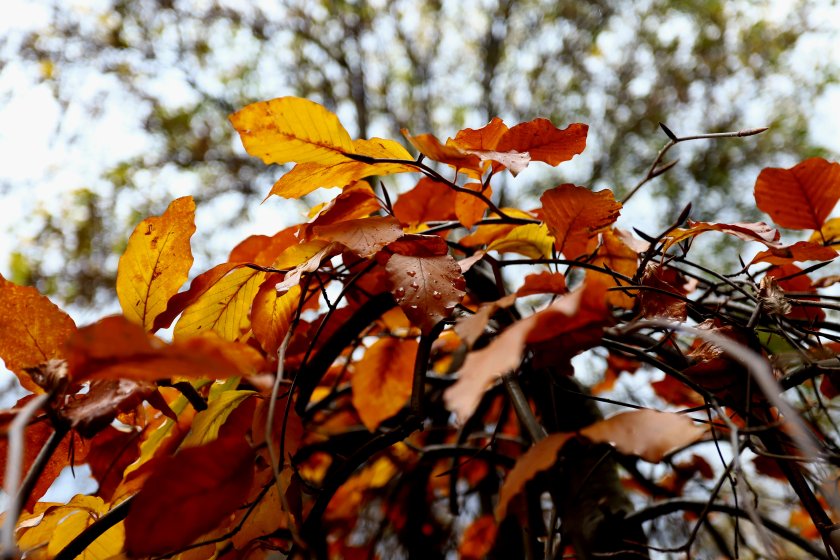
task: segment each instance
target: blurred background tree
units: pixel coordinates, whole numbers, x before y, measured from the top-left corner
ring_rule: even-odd
[[[678,148],[679,166],[647,188],[652,196],[633,202],[668,222],[689,201],[695,201],[694,219],[745,220],[757,215],[738,202],[749,197],[757,170],[768,165],[787,166],[804,157],[823,153],[810,129],[815,103],[837,77],[837,66],[824,47],[835,36],[832,21],[833,2],[705,1],[668,0],[571,2],[551,0],[281,0],[249,3],[214,0],[103,0],[95,2],[43,0],[26,3],[25,25],[6,31],[0,45],[0,92],[9,115],[34,90],[54,122],[50,150],[63,150],[63,159],[23,178],[0,170],[6,226],[15,238],[10,262],[0,265],[16,282],[30,284],[84,310],[112,302],[117,251],[141,216],[162,211],[172,197],[192,193],[199,203],[199,237],[193,248],[203,259],[220,260],[230,248],[231,228],[255,221],[268,230],[280,228],[292,203],[273,200],[254,210],[278,174],[242,152],[226,115],[252,101],[286,95],[306,96],[336,111],[353,135],[398,137],[400,127],[445,137],[463,126],[479,127],[498,114],[510,124],[544,115],[558,125],[581,121],[590,124],[589,147],[562,179],[626,194],[666,140],[656,125],[662,120],[679,135],[769,126],[771,131],[747,141],[696,142]]]

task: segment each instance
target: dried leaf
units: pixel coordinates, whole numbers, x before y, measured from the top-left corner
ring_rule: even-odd
[[[353,161],[345,156],[355,152],[352,140],[335,115],[317,103],[305,99],[293,97],[282,97],[251,104],[230,116],[230,121],[239,134],[244,147],[249,154],[261,158],[265,164],[305,163],[310,162],[325,165]]]
[[[770,247],[780,247],[780,232],[763,222],[726,224],[718,223],[696,222],[689,220],[687,229],[676,229],[669,233],[664,251],[679,242],[709,231],[717,231],[731,235],[746,241],[755,241]]]
[[[5,366],[15,374],[24,388],[35,393],[44,392],[30,377],[24,370],[52,359],[59,359],[63,357],[63,344],[77,330],[73,320],[33,287],[18,286],[8,281],[0,275],[0,357],[5,362]]]
[[[335,198],[319,210],[310,223],[304,225],[301,229],[303,239],[310,240],[313,227],[330,225],[349,220],[367,217],[381,208],[379,201],[369,184],[363,181],[359,181],[349,185]]]
[[[138,459],[140,452],[139,447],[141,432],[134,429],[120,428],[110,425],[100,432],[91,440],[88,452],[81,461],[89,465],[92,476],[99,484],[97,495],[107,502],[112,500],[116,489],[122,481],[124,470]]]
[[[687,313],[685,297],[688,293],[686,280],[679,271],[670,267],[653,264],[649,264],[642,277],[641,282],[643,286],[654,288],[653,290],[639,290],[636,300],[640,315],[646,318],[662,317],[682,321],[686,319]],[[667,292],[675,296],[667,296]]]
[[[351,383],[353,393],[352,402],[365,426],[372,432],[385,420],[393,416],[405,406],[411,394],[414,364],[418,348],[417,340],[386,337],[378,340],[366,350],[363,356],[355,365]]]
[[[234,510],[242,505],[248,496],[253,475],[254,452],[242,438],[219,438],[205,445],[181,450],[176,456],[162,460],[136,496],[125,522],[127,552],[134,557],[161,555],[186,546],[224,521]]]
[[[392,243],[387,248],[394,252],[385,265],[394,298],[410,320],[426,334],[439,322],[449,316],[452,310],[461,300],[464,295],[465,282],[460,267],[453,257],[447,254],[438,254],[440,239],[435,237],[436,242],[425,238],[429,236],[416,236],[412,239],[408,235],[405,239]]]
[[[531,161],[542,161],[554,166],[571,159],[585,149],[588,126],[580,123],[574,123],[563,129],[556,128],[548,119],[539,118],[531,121],[513,126],[501,137],[495,149],[500,152],[514,151],[519,152],[529,152]]]
[[[778,284],[785,292],[804,292],[817,293],[815,288],[807,274],[802,273],[801,269],[795,265],[791,264],[784,264],[786,265],[774,266],[767,271],[765,274],[777,278],[786,278],[777,282]],[[811,322],[820,322],[825,320],[826,314],[821,308],[813,306],[802,306],[794,305],[792,310],[787,316],[794,319],[802,319]],[[795,299],[818,301],[818,298],[804,297],[800,296]],[[787,278],[789,276],[794,276],[791,278]]]
[[[374,216],[365,218],[347,220],[332,224],[314,227],[313,232],[316,236],[327,241],[340,243],[362,258],[371,257],[391,242],[395,241],[403,235],[402,225],[394,218]]]
[[[116,283],[117,296],[125,316],[143,326],[145,330],[151,331],[156,317],[164,311],[170,298],[175,295],[187,279],[193,260],[190,248],[190,239],[195,230],[195,203],[190,196],[175,199],[160,217],[150,217],[140,222],[130,237],[125,251],[119,261]]]
[[[466,172],[473,177],[479,177],[482,172],[482,165],[478,156],[465,151],[454,145],[441,143],[433,134],[422,134],[413,137],[403,128],[402,133],[406,138],[418,151],[429,159],[449,165],[457,170]]]
[[[555,247],[569,259],[575,259],[590,252],[590,246],[595,236],[617,220],[622,205],[614,200],[613,193],[608,190],[592,192],[585,188],[569,184],[564,184],[545,192],[541,197],[543,218],[555,240]]]
[[[320,268],[321,262],[339,252],[339,246],[325,240],[315,240],[291,249],[300,249],[292,254],[290,252],[281,256],[275,264],[276,268],[286,268],[290,265],[295,267],[286,274],[283,281],[276,285],[276,290],[280,292],[289,290],[299,284],[303,274],[313,272]]]
[[[71,426],[77,430],[83,437],[90,438],[109,426],[118,414],[132,411],[141,404],[144,400],[157,391],[157,387],[153,384],[145,381],[134,381],[126,379],[118,380],[96,380],[91,383],[88,392],[76,395],[74,399],[63,405],[59,411],[60,416],[69,421]]]
[[[569,292],[565,281],[565,277],[562,273],[556,272],[544,271],[544,272],[527,275],[521,287],[516,291],[516,295],[520,297],[537,294],[556,294],[560,295]]]
[[[770,215],[776,224],[785,228],[820,230],[828,216],[840,198],[840,164],[827,161],[821,158],[810,158],[789,169],[775,168],[765,168],[759,175],[755,185],[754,194],[758,208]]]

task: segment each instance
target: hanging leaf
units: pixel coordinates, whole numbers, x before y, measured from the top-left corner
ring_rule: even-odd
[[[817,294],[816,290],[809,277],[798,266],[791,264],[786,264],[778,266],[774,266],[768,270],[766,274],[778,279],[784,278],[778,281],[778,285],[786,292],[807,292]],[[825,320],[825,313],[821,308],[814,306],[808,306],[794,305],[792,310],[787,316],[794,319],[802,319],[811,322],[820,322]],[[796,298],[805,300],[818,301],[818,298],[806,297]]]
[[[626,245],[614,228],[604,231],[601,235],[601,244],[591,264],[630,278],[634,277],[638,263],[638,253]],[[607,293],[607,301],[611,306],[629,309],[633,308],[635,300],[628,292],[612,290]],[[596,277],[610,287],[615,286],[626,286],[630,284],[607,272],[600,272],[590,269],[585,273],[589,276]]]
[[[375,194],[369,184],[363,181],[359,181],[347,186],[343,192],[320,209],[312,220],[301,228],[302,238],[307,240],[311,238],[313,228],[319,226],[326,226],[354,219],[364,218],[379,210],[381,206]]]
[[[432,134],[422,134],[413,137],[404,128],[402,132],[405,137],[421,154],[434,161],[444,163],[459,171],[463,171],[475,178],[481,177],[482,165],[478,156],[463,150],[453,145],[446,145],[442,143]]]
[[[90,438],[109,426],[118,414],[132,411],[153,394],[157,392],[157,388],[154,384],[144,381],[135,381],[124,379],[118,380],[98,380],[91,382],[88,392],[78,395],[63,406],[59,412],[60,416],[69,421],[71,426],[77,430],[83,437]]]
[[[190,248],[190,239],[195,230],[195,203],[191,196],[175,199],[160,217],[150,217],[140,222],[130,237],[125,251],[119,261],[116,283],[117,296],[125,316],[143,326],[145,330],[151,331],[156,317],[165,310],[169,299],[176,294],[187,279],[193,260]]]
[[[403,172],[416,171],[413,167],[401,164],[383,163],[370,164],[357,161],[348,160],[334,162],[326,165],[316,162],[299,163],[290,171],[280,177],[272,187],[266,199],[272,195],[278,196],[289,199],[298,199],[320,188],[344,187],[366,177],[377,175],[383,176]]]
[[[449,316],[453,308],[460,302],[464,295],[465,282],[460,267],[453,257],[447,254],[446,244],[440,238],[424,236],[423,235],[391,243],[387,249],[394,253],[388,258],[385,268],[391,285],[391,293],[408,318],[426,334],[439,322]]]
[[[790,246],[778,247],[772,247],[757,254],[749,264],[754,264],[760,262],[764,262],[777,265],[815,260],[818,261],[826,261],[831,260],[837,257],[837,252],[834,248],[810,241],[799,241]]]
[[[391,337],[385,337],[379,339],[367,349],[363,356],[355,365],[351,383],[353,393],[352,402],[362,421],[369,431],[374,432],[383,421],[393,416],[405,406],[411,394],[414,365],[418,347],[417,341],[413,339],[402,339]]]
[[[454,204],[455,208],[455,215],[462,225],[468,229],[473,227],[475,223],[482,219],[487,209],[487,203],[476,196],[465,192],[456,192]],[[477,193],[481,193],[488,198],[492,195],[492,189],[488,186],[485,190],[480,182],[467,182],[463,187]],[[434,203],[439,203],[435,200]]]
[[[249,154],[261,158],[265,164],[305,163],[310,162],[327,165],[344,162],[354,162],[345,155],[355,153],[353,142],[335,114],[316,103],[305,99],[293,97],[283,97],[251,104],[230,116],[230,121],[239,134],[244,147]]]
[[[580,123],[571,124],[564,129],[558,129],[548,119],[539,118],[531,121],[513,126],[500,138],[495,148],[499,152],[515,151],[529,153],[531,161],[541,161],[554,166],[571,159],[585,149],[588,126]]]
[[[679,271],[671,267],[652,264],[648,264],[641,280],[642,286],[654,288],[650,290],[639,290],[636,300],[637,307],[642,317],[651,318],[659,317],[681,321],[685,320],[687,316],[687,304],[685,296],[688,294],[687,281]],[[666,295],[669,293],[674,294],[673,296]]]
[[[125,523],[127,552],[134,557],[162,555],[188,545],[223,522],[237,508],[242,506],[248,495],[253,475],[254,452],[242,438],[219,438],[205,445],[183,449],[174,457],[163,459],[135,497]]]
[[[731,235],[746,241],[755,241],[770,247],[781,247],[779,231],[763,222],[749,223],[736,223],[730,224],[718,223],[696,222],[689,220],[687,229],[675,229],[668,234],[666,243],[663,249],[666,250],[676,243],[709,231],[717,231]]]
[[[15,374],[24,388],[35,393],[44,392],[25,370],[52,359],[63,358],[63,344],[77,330],[73,320],[33,287],[18,286],[8,281],[0,275],[0,357],[5,362],[5,366]]]
[[[195,302],[230,272],[243,266],[242,262],[228,262],[216,266],[194,278],[188,290],[174,295],[169,301],[166,310],[157,317],[154,322],[153,331],[169,328],[177,316],[181,314],[184,310]]]
[[[590,247],[598,233],[614,223],[618,217],[621,209],[621,204],[614,200],[613,193],[608,190],[592,192],[585,188],[569,184],[564,184],[545,192],[541,197],[542,207],[542,217],[547,225],[550,233],[554,236],[557,251],[564,254],[568,259],[575,259],[591,251]]]
[[[759,175],[755,185],[754,194],[758,208],[770,215],[774,222],[780,226],[792,229],[803,229],[820,230],[840,197],[840,164],[827,161],[821,158],[810,158],[789,169],[775,168],[765,168]]]
[[[299,306],[301,291],[300,286],[293,286],[287,292],[279,293],[275,287],[280,279],[279,275],[271,275],[265,281],[255,296],[251,310],[251,325],[254,336],[268,355],[275,355],[290,327],[294,316]]]

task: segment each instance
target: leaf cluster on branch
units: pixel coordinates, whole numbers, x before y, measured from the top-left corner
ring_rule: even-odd
[[[240,241],[226,261],[200,273],[181,291],[190,274],[196,203],[189,196],[174,200],[166,211],[137,225],[119,262],[116,290],[123,313],[82,327],[35,290],[0,279],[0,356],[30,394],[2,414],[4,473],[0,473],[10,504],[3,523],[2,550],[6,558],[267,558],[277,554],[316,558],[440,557],[457,550],[463,558],[649,557],[651,551],[685,552],[708,546],[724,557],[804,554],[827,559],[838,555],[836,467],[839,454],[833,398],[840,394],[837,360],[840,326],[831,319],[835,298],[825,292],[838,276],[809,277],[837,256],[838,218],[828,219],[840,195],[840,164],[813,157],[789,169],[764,169],[755,183],[756,206],[781,227],[813,232],[809,240],[786,244],[769,224],[693,222],[688,206],[665,231],[634,233],[615,227],[624,203],[609,192],[564,183],[542,193],[539,209],[501,207],[494,202],[494,178],[539,163],[557,166],[585,150],[588,127],[577,123],[560,129],[544,118],[509,126],[496,117],[481,129],[464,129],[444,142],[432,135],[403,132],[418,157],[392,139],[353,139],[333,113],[309,100],[286,97],[249,105],[230,117],[247,151],[268,164],[295,163],[268,194],[295,199],[319,188],[341,187],[334,199],[312,210],[308,222]],[[733,275],[699,265],[691,256],[693,240],[712,231],[766,247]],[[88,463],[99,490],[65,504],[38,502],[64,466]],[[750,136],[763,129],[680,137],[663,125],[669,140],[638,187],[674,166],[660,160],[674,144],[692,139]],[[658,407],[609,392],[620,377],[645,378]],[[797,496],[788,519],[781,519],[762,489],[772,477]],[[577,355],[585,352],[605,368],[602,382],[587,388]],[[375,177],[413,173],[417,186],[395,197]],[[656,525],[676,512],[685,512],[679,530]],[[626,410],[604,419],[597,402]],[[173,326],[171,341],[155,335]]]

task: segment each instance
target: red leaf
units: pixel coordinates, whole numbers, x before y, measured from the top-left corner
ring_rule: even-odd
[[[453,257],[447,254],[439,254],[442,244],[445,252],[445,242],[436,237],[422,236],[415,236],[390,244],[387,248],[394,252],[390,257],[385,266],[391,285],[391,292],[407,317],[425,333],[430,332],[438,322],[447,317],[464,296],[465,283],[460,267]]]
[[[512,150],[518,152],[528,152],[532,161],[542,161],[554,166],[571,159],[585,149],[588,126],[584,124],[575,123],[562,130],[555,127],[548,119],[539,118],[528,122],[519,124],[514,126],[503,135],[495,148],[498,152],[504,152]]]
[[[810,158],[789,169],[775,168],[765,168],[759,175],[755,185],[754,194],[758,208],[770,215],[776,224],[785,228],[819,230],[840,198],[840,164],[827,161],[821,158]]]
[[[598,233],[614,223],[618,217],[621,209],[621,204],[614,200],[613,193],[608,190],[593,192],[585,188],[569,184],[564,184],[545,192],[541,197],[543,218],[555,240],[555,248],[569,259],[575,259],[592,251],[590,247]]]
[[[246,500],[252,482],[254,453],[250,446],[241,438],[220,438],[202,446],[184,449],[175,456],[162,461],[137,495],[125,522],[126,534],[126,549],[132,557],[141,557],[165,554],[188,545],[220,524]]]
[[[768,270],[766,274],[778,278],[784,278],[793,275],[797,275],[777,282],[785,292],[806,292],[817,293],[809,277],[805,274],[801,274],[802,270],[794,264],[786,264],[779,266],[775,266]],[[818,307],[793,305],[793,310],[786,316],[796,319],[803,319],[812,322],[817,322],[824,321],[826,316],[824,311]],[[800,297],[796,299],[811,300],[816,301],[816,298]]]

